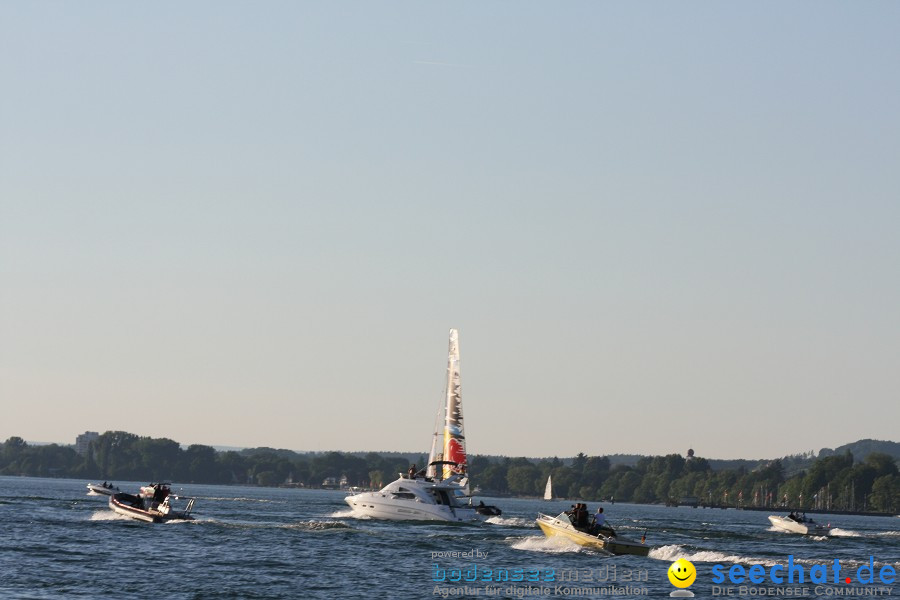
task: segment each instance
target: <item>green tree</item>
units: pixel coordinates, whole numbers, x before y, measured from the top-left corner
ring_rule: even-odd
[[[502,493],[505,493],[509,488],[507,482],[507,467],[501,463],[492,463],[482,471],[478,478],[474,480],[480,486],[484,489]]]
[[[583,484],[595,489],[600,487],[608,475],[610,468],[610,460],[606,457],[589,457],[585,462],[582,473],[582,479]]]
[[[217,454],[214,448],[204,445],[193,444],[188,447],[184,454],[184,460],[186,468],[180,468],[179,471],[183,473],[186,479],[193,482],[197,482],[212,483],[224,480],[228,481],[227,474],[220,471],[220,466],[217,461]]]
[[[256,475],[257,484],[261,486],[273,486],[277,484],[281,481],[277,473],[273,471],[263,471]]]
[[[539,473],[537,466],[530,464],[512,466],[508,469],[507,476],[507,481],[509,489],[512,493],[526,495],[536,495],[536,482],[538,481]]]
[[[872,507],[879,511],[892,513],[896,513],[900,512],[900,476],[894,474],[892,475],[883,475],[875,480],[872,487],[871,500]]]

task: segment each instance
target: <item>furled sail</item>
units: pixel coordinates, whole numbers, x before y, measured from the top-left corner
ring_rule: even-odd
[[[454,329],[450,329],[447,377],[445,419],[443,449],[443,460],[457,465],[445,464],[443,476],[447,478],[454,474],[465,476],[467,472],[467,461],[462,406],[461,402],[458,331]]]

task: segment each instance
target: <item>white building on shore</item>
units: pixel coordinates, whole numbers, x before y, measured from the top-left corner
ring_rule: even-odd
[[[76,452],[80,455],[86,455],[90,442],[97,440],[100,437],[98,432],[87,431],[76,437],[75,448]]]

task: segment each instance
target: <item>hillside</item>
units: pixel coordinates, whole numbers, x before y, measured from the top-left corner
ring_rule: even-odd
[[[900,443],[891,441],[886,441],[865,439],[840,446],[834,449],[827,448],[823,448],[819,451],[818,456],[823,457],[837,455],[842,455],[848,451],[853,455],[856,462],[863,461],[870,454],[874,452],[883,453],[892,456],[895,460],[900,460]]]

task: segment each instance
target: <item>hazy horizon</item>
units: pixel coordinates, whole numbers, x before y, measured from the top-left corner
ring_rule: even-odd
[[[899,4],[890,2],[461,4],[294,3],[277,1],[263,5],[221,2],[135,4],[26,2],[0,5],[0,291],[0,438],[69,440],[82,431],[122,430],[189,443],[321,450],[339,448],[428,448],[443,391],[448,329],[460,330],[462,396],[469,453],[520,456],[685,453],[722,458],[783,456],[866,438],[895,439],[900,421],[900,115]]]

